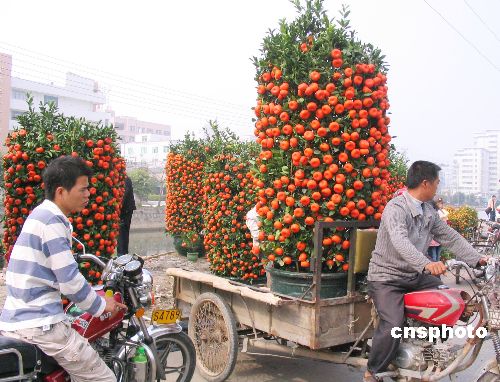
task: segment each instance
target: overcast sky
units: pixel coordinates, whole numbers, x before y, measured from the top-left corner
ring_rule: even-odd
[[[0,51],[12,54],[14,74],[43,81],[59,81],[67,70],[97,79],[108,95],[111,107],[119,114],[172,125],[174,138],[182,137],[186,129],[199,131],[207,119],[216,119],[242,136],[250,136],[253,131],[251,107],[255,104],[255,70],[249,58],[258,54],[261,42],[268,28],[277,28],[279,18],[294,19],[295,9],[288,0],[216,1],[128,1],[124,0],[46,1],[9,0],[2,3],[2,21],[0,25]],[[351,7],[351,24],[363,41],[372,43],[382,49],[390,66],[388,75],[391,119],[390,132],[398,149],[405,150],[411,160],[424,159],[445,163],[450,161],[455,150],[470,145],[472,132],[500,128],[500,27],[498,23],[500,1],[496,0],[389,0],[352,0],[343,2]],[[330,17],[337,17],[342,1],[324,0]],[[465,38],[451,28],[444,19],[453,25]],[[435,13],[431,8],[435,8],[444,18]]]

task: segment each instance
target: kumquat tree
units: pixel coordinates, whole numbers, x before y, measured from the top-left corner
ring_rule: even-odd
[[[256,171],[262,232],[261,256],[271,262],[275,268],[301,272],[310,272],[310,260],[313,249],[313,228],[316,221],[352,220],[379,220],[388,198],[386,184],[390,174],[388,170],[391,137],[388,132],[387,68],[380,50],[358,40],[347,19],[349,12],[345,7],[337,24],[325,14],[322,0],[295,3],[298,13],[297,19],[289,23],[282,19],[278,31],[270,31],[264,39],[259,57],[254,58],[258,94],[255,109],[255,134],[262,149],[256,161]],[[350,245],[346,231],[338,230],[334,232],[325,231],[323,243],[323,272],[344,272],[348,269],[347,256]]]
[[[203,229],[203,219],[201,210],[203,201],[203,174],[206,155],[209,149],[205,143],[188,133],[183,140],[171,145],[166,164],[166,200],[165,215],[166,231],[174,237],[174,243],[179,253],[185,255],[185,248],[189,246],[188,236],[200,235]],[[202,248],[201,242],[197,247]]]
[[[203,216],[205,231],[204,244],[211,270],[215,275],[234,278],[244,281],[250,282],[265,274],[260,259],[253,248],[251,235],[246,225],[246,213],[253,208],[256,202],[256,195],[254,191],[253,176],[251,172],[251,162],[258,154],[258,146],[252,142],[242,142],[229,130],[220,130],[216,122],[211,122],[211,132],[207,131],[207,143],[210,147],[211,157],[207,160],[205,168]]]
[[[114,254],[117,241],[121,203],[124,191],[125,163],[119,152],[116,131],[113,126],[106,126],[58,114],[54,104],[40,105],[40,112],[36,112],[31,98],[28,99],[29,111],[18,117],[19,127],[10,132],[6,140],[7,152],[3,158],[5,190],[4,204],[5,210],[3,243],[5,247],[7,261],[25,220],[34,207],[44,200],[44,189],[42,173],[51,160],[63,155],[80,156],[94,172],[90,180],[90,198],[88,206],[81,213],[68,217],[73,225],[73,236],[83,242],[87,251],[107,259]],[[82,262],[79,267],[90,282],[98,281],[100,273],[92,268],[88,262]],[[74,242],[74,251],[82,251],[82,246]]]

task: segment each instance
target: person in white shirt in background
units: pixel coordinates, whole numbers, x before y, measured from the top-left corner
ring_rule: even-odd
[[[488,202],[487,209],[489,212],[486,211],[490,221],[491,221],[495,222],[496,218],[496,214],[497,204],[496,195],[492,195]]]
[[[444,203],[442,199],[440,197],[436,202],[438,210],[438,214],[439,216],[442,221],[447,222],[448,220],[449,213],[444,207]]]
[[[259,214],[258,216],[256,205],[246,214],[246,224],[251,234],[253,241],[253,246],[259,246],[259,234],[260,230],[259,223]]]

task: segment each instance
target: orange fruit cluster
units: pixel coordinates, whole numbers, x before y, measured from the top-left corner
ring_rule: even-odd
[[[361,221],[380,218],[388,199],[386,183],[390,176],[388,169],[390,144],[387,89],[385,68],[379,53],[355,40],[349,33],[329,25],[311,10],[303,10],[311,14],[299,18],[289,25],[281,26],[281,31],[266,38],[262,49],[263,56],[255,62],[257,70],[257,103],[255,107],[255,136],[262,149],[256,161],[256,184],[258,188],[259,206],[258,212],[262,220],[262,254],[277,267],[298,271],[310,272],[310,261],[313,249],[313,228],[316,221],[352,220]],[[323,243],[323,271],[346,271],[349,243],[347,230],[326,231]],[[297,37],[303,34],[303,40],[296,45]],[[304,20],[314,19],[309,23]]]
[[[124,191],[125,161],[119,154],[116,131],[112,126],[101,126],[84,121],[58,115],[54,109],[47,108],[43,113],[37,113],[32,110],[19,118],[20,127],[11,132],[6,139],[7,152],[3,158],[5,195],[4,199],[5,213],[3,243],[5,247],[7,261],[26,218],[34,208],[44,200],[44,185],[42,179],[42,171],[53,159],[63,155],[70,155],[82,157],[94,173],[89,182],[90,198],[88,206],[82,212],[68,217],[73,225],[73,235],[85,244],[86,251],[107,258],[114,254],[118,234],[120,209]],[[91,282],[98,279],[94,270],[90,269],[83,272]],[[82,246],[74,242],[74,251],[82,251]],[[72,131],[66,128],[72,126]]]
[[[201,210],[203,198],[203,187],[202,189],[204,161],[193,158],[189,159],[183,155],[170,152],[168,155],[166,165],[166,184],[167,190],[165,214],[166,230],[173,235],[181,235],[187,232],[192,231],[198,233],[202,231],[202,217]]]
[[[246,281],[251,281],[265,274],[258,255],[258,248],[252,249],[252,239],[246,224],[246,213],[255,205],[256,197],[254,191],[252,175],[249,171],[250,163],[242,163],[237,156],[230,154],[219,154],[211,158],[210,172],[206,174],[204,182],[204,192],[203,215],[205,230],[204,244],[211,270],[215,274],[220,276],[237,278]]]

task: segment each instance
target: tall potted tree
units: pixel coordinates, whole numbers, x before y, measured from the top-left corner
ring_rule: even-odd
[[[388,132],[389,119],[386,114],[388,108],[386,66],[380,50],[358,40],[347,19],[349,11],[343,7],[339,22],[328,19],[321,0],[294,1],[298,14],[293,22],[281,21],[277,31],[270,31],[264,39],[259,57],[254,57],[258,96],[255,108],[255,134],[262,150],[255,164],[259,199],[258,210],[262,225],[260,252],[262,257],[267,259],[269,276],[273,278],[292,275],[305,280],[296,291],[286,289],[290,294],[301,295],[311,282],[310,260],[313,250],[313,228],[316,221],[379,219],[387,201],[386,183],[390,173],[387,169],[391,138]],[[347,230],[327,231],[322,244],[323,272],[333,279],[332,297],[345,293],[348,253],[350,245]],[[271,287],[281,287],[280,282],[271,282]]]

